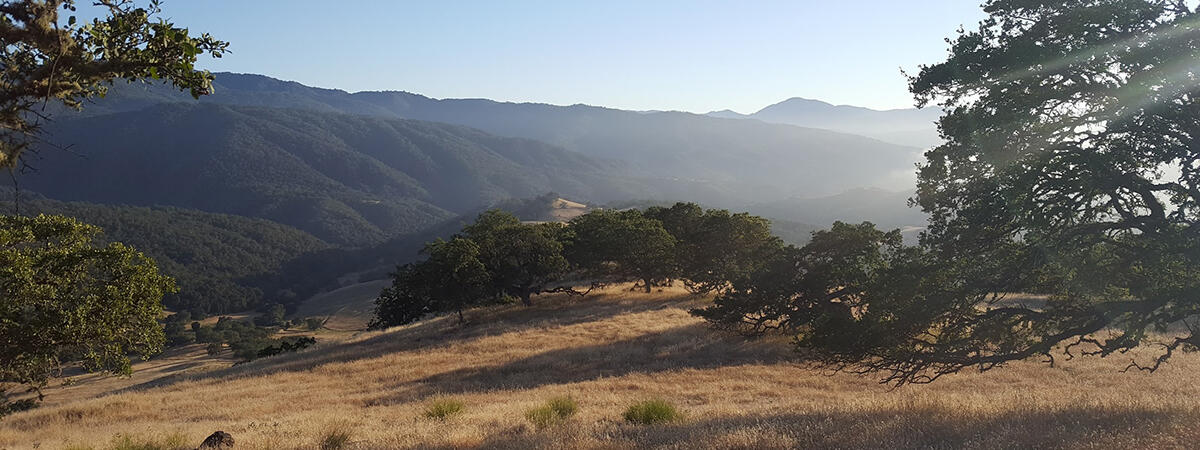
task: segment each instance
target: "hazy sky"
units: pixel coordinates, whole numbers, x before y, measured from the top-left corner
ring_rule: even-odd
[[[951,36],[960,25],[973,26],[983,17],[976,0],[959,0],[623,1],[470,1],[165,0],[165,13],[178,23],[231,42],[232,53],[220,60],[202,62],[209,70],[258,73],[311,85],[349,90],[403,90],[435,97],[472,97],[565,104],[581,103],[639,110],[657,109],[702,112],[727,108],[746,113],[794,96],[883,109],[912,106],[901,71],[941,60],[947,50],[943,38]]]

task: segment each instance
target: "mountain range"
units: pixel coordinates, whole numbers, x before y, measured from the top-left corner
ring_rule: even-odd
[[[534,103],[511,103],[480,99],[436,99],[400,91],[350,93],[338,90],[315,88],[258,75],[218,73],[214,94],[201,98],[200,103],[297,109],[318,113],[335,113],[418,120],[466,126],[494,135],[536,140],[593,158],[623,161],[630,176],[672,181],[649,193],[661,198],[692,200],[730,206],[761,199],[765,195],[783,198],[799,195],[830,195],[851,188],[869,186],[891,189],[907,189],[912,185],[912,163],[920,156],[920,148],[895,144],[842,131],[769,123],[759,120],[734,120],[681,112],[635,112],[583,105],[560,106]],[[151,104],[197,102],[165,86],[146,84],[119,84],[102,100],[84,110],[86,114],[101,114],[142,109]]]
[[[943,112],[938,108],[879,110],[847,105],[835,105],[821,101],[796,97],[768,106],[752,114],[742,114],[729,110],[715,111],[707,114],[712,117],[742,119],[754,119],[769,123],[784,124],[825,129],[866,136],[884,141],[923,149],[938,145],[941,141],[935,124]]]
[[[796,243],[831,217],[860,218],[903,227],[920,221],[893,192],[911,188],[912,166],[921,149],[884,141],[883,134],[901,132],[920,123],[929,111],[874,111],[790,100],[745,118],[672,112],[636,112],[582,105],[561,106],[473,99],[436,99],[405,92],[349,92],[311,87],[258,75],[218,73],[214,93],[197,101],[164,85],[122,82],[80,111],[59,110],[45,129],[52,143],[37,150],[36,171],[19,176],[20,188],[31,196],[25,212],[66,213],[111,229],[105,236],[147,249],[185,289],[168,301],[169,306],[222,312],[274,302],[291,304],[349,273],[372,272],[414,257],[422,242],[450,231],[485,207],[553,193],[589,204],[698,202],[708,206],[750,211],[778,219],[776,229]],[[241,245],[263,239],[270,242],[259,246]],[[771,123],[768,119],[805,124]]]

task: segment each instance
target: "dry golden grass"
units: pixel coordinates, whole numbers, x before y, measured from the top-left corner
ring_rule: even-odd
[[[935,384],[890,390],[865,377],[825,374],[794,363],[784,340],[747,341],[713,332],[685,311],[699,303],[678,291],[642,295],[612,288],[583,299],[543,296],[531,310],[512,305],[471,312],[465,328],[446,318],[322,345],[315,349],[207,372],[171,376],[130,386],[109,395],[59,402],[0,420],[0,448],[55,448],[84,443],[101,448],[117,434],[146,435],[181,434],[196,444],[216,429],[232,433],[239,448],[317,448],[332,428],[350,432],[348,448],[764,448],[828,447],[841,448],[1195,448],[1200,442],[1200,358],[1185,354],[1154,374],[1118,373],[1126,361],[1089,359],[1064,362],[1054,369],[1032,360],[991,372],[947,377]],[[626,423],[620,416],[630,404],[653,398],[669,401],[683,411],[685,420],[651,427]],[[537,429],[524,414],[555,396],[571,396],[580,406],[568,425]],[[424,418],[423,409],[436,398],[461,399],[466,409],[444,421]]]
[[[305,302],[301,306],[290,318],[299,318],[318,317],[326,319],[325,328],[329,330],[351,330],[365,328],[372,317],[374,306],[374,299],[379,296],[382,289],[390,285],[390,279],[369,281],[346,286],[330,292],[319,294]]]

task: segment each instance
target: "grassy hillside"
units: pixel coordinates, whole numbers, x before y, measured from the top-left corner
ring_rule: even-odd
[[[375,300],[379,295],[381,290],[391,284],[391,279],[382,279],[353,284],[335,290],[318,294],[302,303],[292,316],[296,318],[319,317],[325,319],[325,328],[338,331],[349,331],[365,329],[373,314]]]
[[[59,448],[72,443],[100,449],[121,432],[133,440],[170,440],[191,447],[217,429],[232,433],[239,449],[314,448],[335,430],[349,433],[349,448],[735,448],[1189,448],[1200,438],[1200,384],[1195,382],[1200,356],[1180,355],[1156,374],[1119,373],[1127,359],[1061,361],[1054,368],[1033,360],[988,373],[950,376],[935,384],[890,390],[870,378],[822,372],[796,363],[786,341],[766,339],[751,342],[713,332],[686,311],[703,302],[675,290],[644,295],[614,288],[582,299],[542,295],[531,310],[511,305],[469,312],[465,328],[446,317],[383,332],[362,334],[343,342],[326,341],[314,349],[207,372],[134,379],[110,395],[52,387],[48,405],[0,420],[0,448]],[[677,405],[686,414],[681,421],[651,427],[626,423],[621,414],[632,403],[657,397]],[[574,397],[581,409],[567,424],[538,430],[524,414],[553,396]],[[443,420],[425,418],[423,410],[437,398],[459,399],[466,406],[462,413]],[[88,392],[85,398],[66,398],[70,392]]]

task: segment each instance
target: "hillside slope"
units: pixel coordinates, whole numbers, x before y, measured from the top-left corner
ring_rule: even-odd
[[[525,198],[554,191],[573,196],[601,200],[646,194],[653,189],[622,175],[621,164],[599,160],[527,139],[496,137],[470,128],[425,122],[288,109],[235,107],[222,105],[173,103],[152,106],[143,110],[57,121],[49,132],[59,145],[74,145],[79,155],[46,148],[37,164],[45,169],[22,177],[21,185],[55,199],[138,205],[164,205],[268,219],[304,230],[328,242],[341,245],[369,244],[433,225],[460,212],[508,198]]]
[[[258,75],[219,73],[215,82],[216,92],[199,100],[203,103],[286,108],[421,120],[462,125],[503,136],[534,139],[597,158],[625,161],[637,176],[673,179],[691,184],[688,188],[670,192],[663,198],[699,201],[723,205],[775,193],[784,196],[802,193],[813,195],[832,194],[848,188],[867,186],[897,188],[911,185],[911,168],[920,150],[859,136],[827,130],[675,112],[647,113],[581,105],[562,106],[530,103],[511,103],[480,99],[436,99],[405,92],[349,92],[315,88]],[[195,102],[160,85],[118,85],[107,98],[88,106],[91,113],[137,110],[158,102]]]
[[[314,349],[208,372],[184,372],[158,379],[135,378],[111,395],[74,399],[57,397],[75,387],[49,389],[51,405],[0,419],[0,448],[59,448],[72,443],[99,449],[120,432],[137,440],[175,435],[182,444],[194,446],[215,429],[232,433],[240,449],[314,448],[331,429],[349,432],[349,448],[796,448],[1190,448],[1200,437],[1200,383],[1196,383],[1200,357],[1182,354],[1154,375],[1118,372],[1128,361],[1085,359],[1062,361],[1054,368],[1033,360],[983,374],[948,376],[934,384],[890,390],[867,377],[831,374],[796,364],[784,339],[746,340],[713,332],[686,311],[704,302],[677,290],[643,295],[616,287],[583,299],[542,295],[534,308],[507,306],[469,312],[465,328],[446,317],[338,342],[325,342]],[[630,403],[658,397],[678,405],[687,415],[681,422],[647,427],[623,422],[620,415]],[[538,430],[524,418],[525,411],[556,395],[576,398],[581,409],[568,425]],[[443,421],[423,418],[422,409],[433,399],[448,397],[464,401],[466,411]]]
[[[174,278],[181,291],[164,297],[164,305],[175,310],[199,309],[211,313],[231,312],[254,307],[265,300],[282,301],[269,286],[256,280],[281,269],[287,262],[303,255],[328,249],[329,244],[303,231],[267,220],[169,207],[141,207],[57,201],[48,199],[26,190],[21,192],[20,212],[24,214],[58,214],[73,217],[102,229],[101,240],[123,242],[153,258],[161,272]],[[0,186],[0,197],[6,208],[12,205],[13,191]]]

